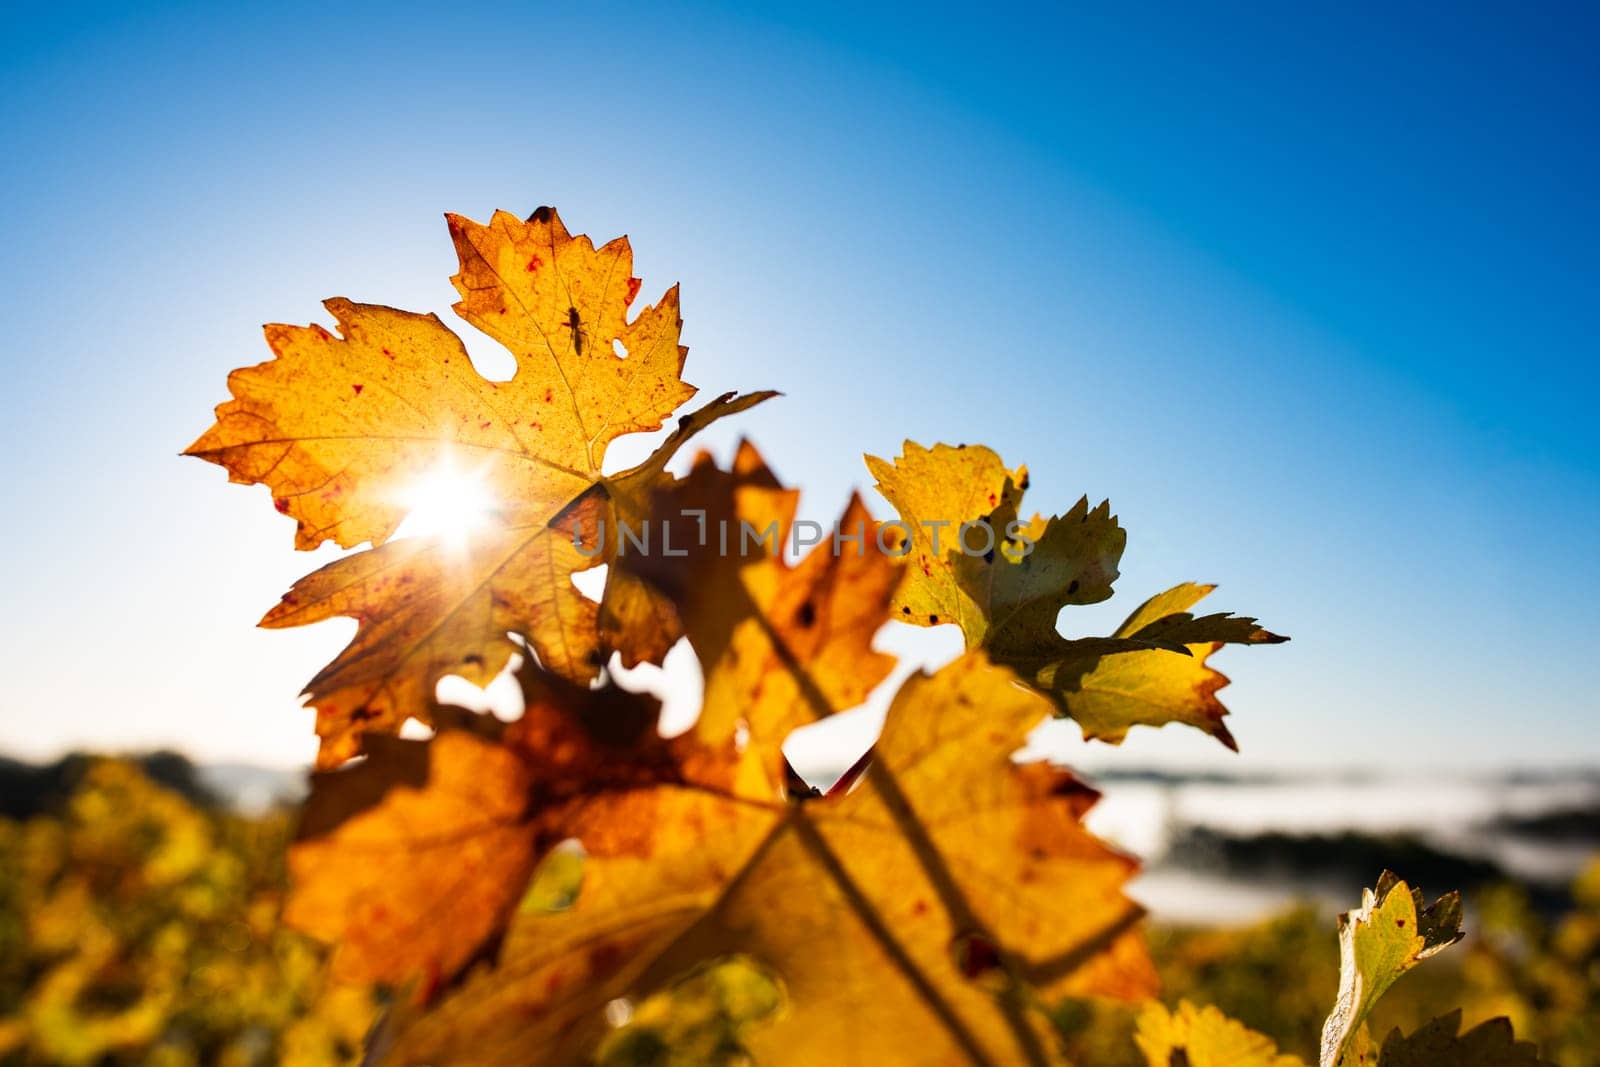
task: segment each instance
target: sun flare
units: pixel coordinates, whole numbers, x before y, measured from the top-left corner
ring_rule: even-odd
[[[482,471],[462,470],[447,456],[439,466],[401,492],[400,499],[409,512],[396,533],[400,536],[437,538],[455,550],[464,550],[474,534],[489,524],[498,509],[497,500],[486,484]]]

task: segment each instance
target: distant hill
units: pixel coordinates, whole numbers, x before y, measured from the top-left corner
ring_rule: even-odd
[[[191,802],[204,807],[226,806],[249,811],[261,810],[278,803],[296,802],[304,796],[304,774],[235,763],[198,765],[178,752],[158,751],[124,756],[138,765],[150,779],[179,793]],[[73,753],[49,763],[29,763],[0,755],[0,817],[19,819],[57,811],[94,756],[87,753]]]

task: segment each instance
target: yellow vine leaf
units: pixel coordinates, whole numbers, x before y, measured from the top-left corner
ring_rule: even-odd
[[[524,637],[547,668],[572,680],[590,680],[613,648],[631,662],[660,656],[675,635],[658,599],[636,587],[611,590],[601,610],[572,586],[571,575],[608,561],[614,538],[597,553],[580,553],[572,535],[604,518],[638,520],[673,453],[695,430],[773,394],[726,395],[680,421],[679,430],[639,467],[610,477],[601,472],[607,444],[624,434],[658,429],[696,391],[679,377],[684,361],[676,287],[628,320],[638,290],[629,243],[622,237],[596,249],[586,236],[571,236],[554,210],[543,207],[526,221],[498,211],[487,226],[448,215],[459,262],[457,313],[505,345],[517,362],[511,380],[492,382],[476,372],[459,338],[436,317],[338,299],[326,301],[338,329],[275,325],[265,328],[273,359],[230,375],[232,399],[217,407],[217,421],[186,453],[222,465],[234,482],[267,484],[279,510],[297,520],[296,547],[374,545],[302,579],[262,621],[267,627],[298,626],[341,615],[358,619],[357,637],[307,688],[324,745],[318,763],[330,767],[357,753],[364,733],[391,733],[428,704],[438,677],[453,672],[481,684],[493,677],[517,648],[507,634]],[[406,489],[446,464],[473,473],[497,503],[493,520],[464,547],[429,539],[388,541],[407,511]],[[600,611],[610,620],[602,641]]]
[[[1363,890],[1362,906],[1339,917],[1341,969],[1337,1001],[1322,1030],[1320,1067],[1355,1067],[1354,1051],[1365,1038],[1365,1022],[1374,1004],[1402,975],[1426,959],[1460,940],[1462,911],[1459,893],[1450,892],[1425,908],[1421,894],[1386,870],[1374,889]]]
[[[1108,638],[1067,639],[1057,630],[1057,618],[1064,606],[1096,603],[1111,597],[1126,536],[1106,502],[1092,508],[1085,497],[1063,515],[1019,520],[1018,508],[1029,479],[1025,468],[1008,469],[994,452],[981,446],[921,446],[909,440],[893,463],[869,455],[866,461],[880,491],[898,512],[900,530],[886,533],[886,542],[910,535],[906,576],[895,600],[895,619],[922,626],[953,623],[961,627],[969,648],[981,648],[1053,698],[1059,714],[1075,719],[1087,737],[1118,744],[1133,725],[1188,724],[1211,734],[1231,749],[1237,746],[1221,719],[1227,712],[1215,694],[1228,680],[1206,662],[1223,643],[1261,644],[1288,640],[1259,626],[1254,619],[1221,614],[1196,617],[1187,610],[1214,587],[1186,583],[1148,600]],[[962,526],[978,523],[963,537]]]
[[[959,523],[982,519],[999,512],[1005,503],[1013,512],[1027,484],[1026,468],[1008,469],[991,449],[980,446],[937,445],[931,450],[907,440],[902,455],[891,463],[871,455],[864,458],[879,491],[896,510],[905,528],[896,539],[901,545],[908,531],[911,544],[906,552],[907,576],[894,601],[895,618],[920,625],[956,624],[963,630],[969,648],[983,645],[990,628],[992,597],[978,595],[964,572],[976,569],[958,549]],[[1119,558],[1122,534],[1106,532],[1107,543]],[[1111,594],[1108,579],[1099,600]],[[1115,558],[1111,558],[1111,577],[1115,577]]]
[[[563,826],[587,852],[582,889],[572,909],[555,914],[519,913],[510,920],[496,966],[475,970],[433,1009],[397,1020],[380,1062],[515,1064],[539,1047],[544,1063],[582,1063],[606,1034],[602,1008],[617,998],[645,998],[705,962],[740,954],[773,971],[788,998],[777,1018],[744,1036],[758,1062],[1046,1063],[1055,1059],[1044,1019],[1029,1007],[1032,995],[1144,996],[1153,990],[1154,976],[1136,928],[1141,912],[1120,891],[1135,865],[1088,834],[1080,820],[1095,795],[1062,770],[1010,761],[1030,729],[1049,714],[1049,703],[973,652],[932,676],[914,676],[895,699],[873,762],[853,792],[795,803],[730,794],[726,767],[681,765],[682,778],[653,787],[575,798]]]
[[[1271,1039],[1250,1029],[1211,1006],[1197,1007],[1185,999],[1171,1012],[1157,1002],[1150,1003],[1139,1015],[1135,1040],[1150,1067],[1304,1067],[1304,1061],[1293,1055],[1279,1052]]]
[[[1259,644],[1286,640],[1259,627],[1254,619],[1224,614],[1197,617],[1187,611],[1216,587],[1186,582],[1148,600],[1111,634],[1110,648],[1102,653],[1096,641],[1070,642],[1074,649],[1034,673],[1038,684],[1052,692],[1083,729],[1085,737],[1119,743],[1131,726],[1181,723],[1209,733],[1230,749],[1238,747],[1222,718],[1229,713],[1216,694],[1230,679],[1209,665],[1209,658],[1226,643]],[[1123,641],[1146,647],[1124,647]]]

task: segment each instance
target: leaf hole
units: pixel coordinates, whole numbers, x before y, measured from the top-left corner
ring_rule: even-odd
[[[559,843],[547,853],[535,868],[519,906],[519,912],[526,914],[553,914],[570,909],[577,901],[582,891],[584,871],[587,855],[580,842],[575,839],[568,839]]]

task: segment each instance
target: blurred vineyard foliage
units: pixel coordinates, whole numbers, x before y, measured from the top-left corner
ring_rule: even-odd
[[[73,760],[63,794],[31,817],[0,819],[0,1062],[8,1064],[147,1064],[156,1067],[277,1064],[306,1067],[354,1062],[378,1008],[373,993],[327,982],[320,947],[277,923],[285,884],[283,858],[293,819],[287,810],[246,817],[156,783],[133,762],[112,759]]]
[[[1465,1029],[1496,1016],[1510,1017],[1518,1038],[1536,1043],[1549,1061],[1568,1067],[1600,1066],[1600,859],[1574,883],[1570,908],[1553,918],[1537,914],[1520,886],[1502,885],[1472,896],[1467,903],[1468,941],[1404,978],[1378,1003],[1371,1030],[1380,1037],[1397,1025],[1407,1034],[1459,1006]],[[1162,1001],[1173,1005],[1182,999],[1209,1004],[1276,1041],[1279,1048],[1313,1058],[1319,1034],[1338,985],[1339,961],[1333,922],[1311,908],[1300,908],[1261,923],[1235,929],[1154,928],[1150,944],[1163,978]],[[1058,1007],[1056,1019],[1077,1062],[1104,1067],[1146,1067],[1127,1035],[1137,1006],[1070,1003]]]
[[[293,1067],[354,1063],[381,1004],[376,992],[330,982],[319,946],[278,925],[292,815],[286,809],[250,816],[229,812],[193,790],[158,784],[135,763],[113,759],[79,760],[60,796],[27,817],[0,818],[0,1064],[289,1065]],[[1467,1024],[1504,1014],[1554,1062],[1572,1067],[1600,1066],[1600,862],[1573,885],[1571,907],[1557,916],[1540,915],[1517,886],[1496,887],[1468,903],[1473,925],[1468,943],[1399,983],[1376,1012],[1375,1034],[1397,1025],[1408,1031],[1460,1004]],[[1290,1050],[1312,1051],[1337,984],[1337,944],[1330,917],[1303,909],[1235,930],[1155,927],[1150,938],[1164,981],[1163,1001],[1210,1003]],[[693,980],[674,999],[646,1004],[601,1052],[606,1064],[739,1063],[738,1029],[775,1008],[749,991],[763,987],[731,972]],[[1144,1064],[1130,1038],[1136,1007],[1072,1001],[1056,1008],[1058,1026],[1076,1062],[1101,1067]]]

